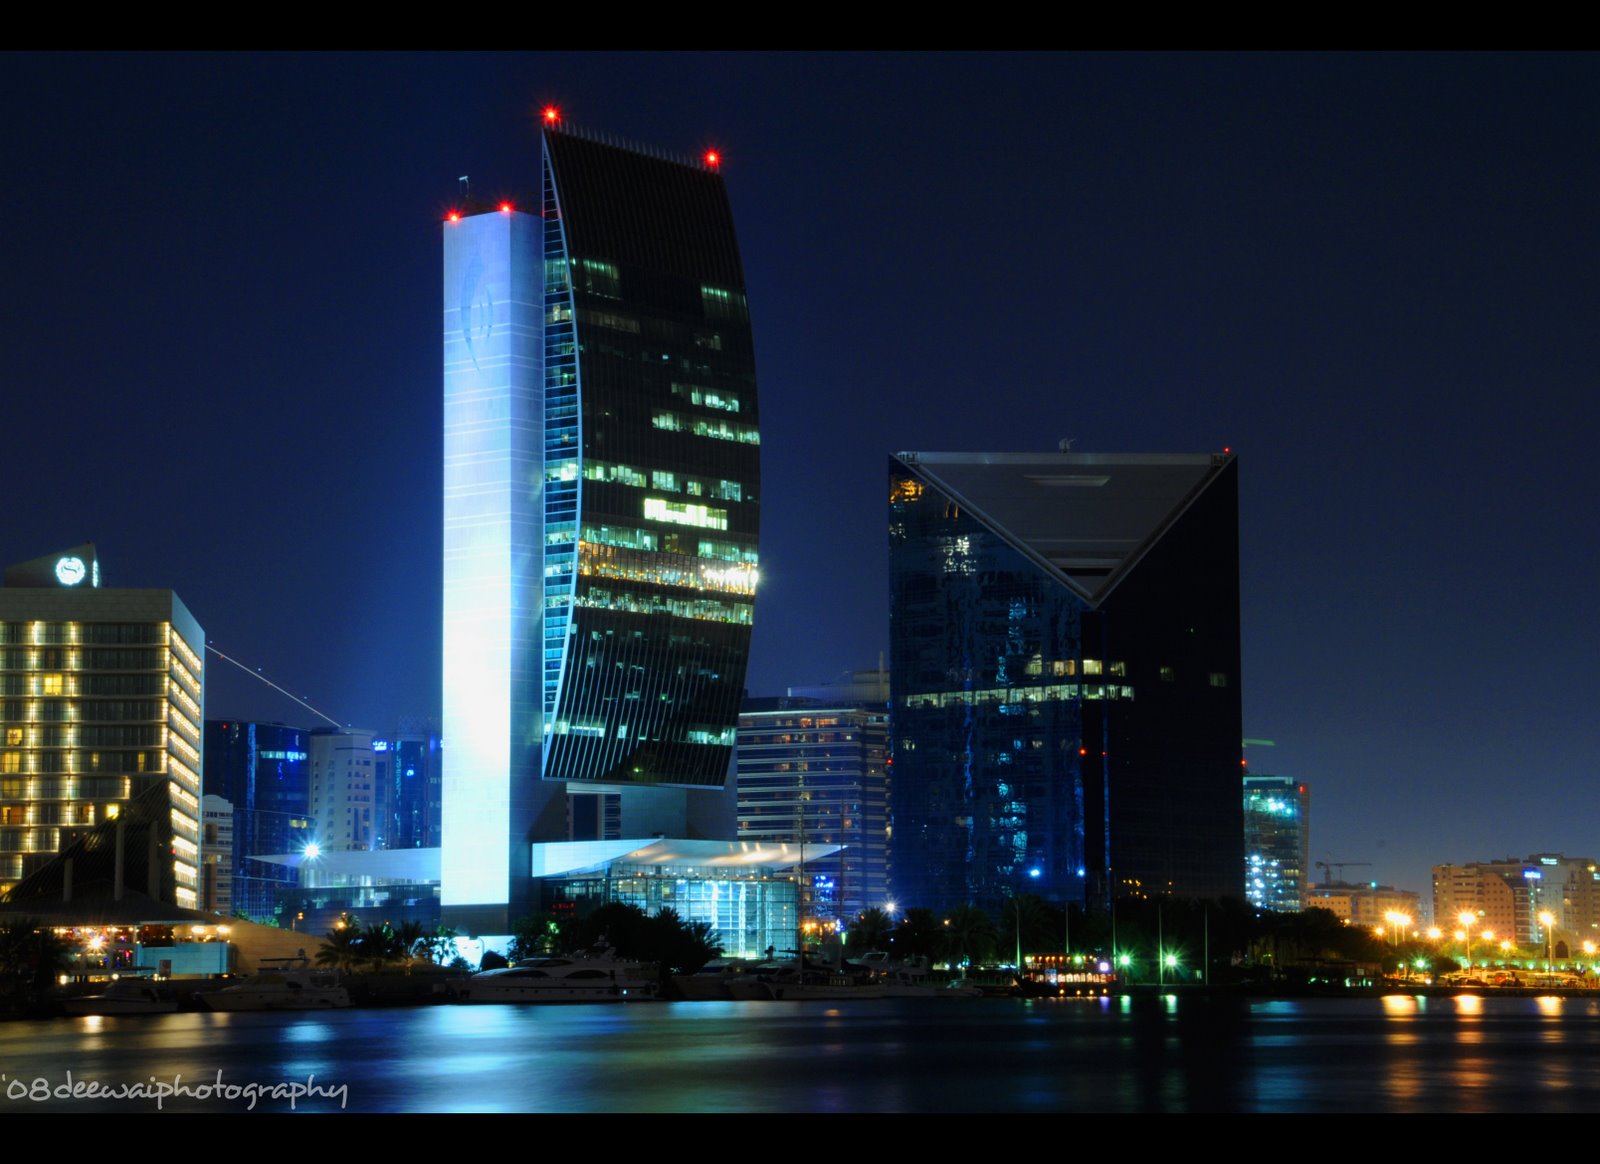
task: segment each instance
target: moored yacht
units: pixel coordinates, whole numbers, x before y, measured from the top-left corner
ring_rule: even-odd
[[[618,959],[613,950],[582,955],[542,957],[521,962],[514,966],[480,972],[463,982],[451,984],[452,996],[458,1001],[473,1003],[637,1001],[655,999],[659,988],[654,966]]]
[[[312,970],[304,957],[261,960],[259,974],[234,985],[202,995],[204,1002],[213,1011],[309,1010],[350,1007],[349,991],[335,983],[328,973]]]
[[[114,1015],[171,1013],[177,1011],[177,999],[163,996],[149,980],[136,977],[124,977],[110,982],[102,994],[67,999],[62,1004],[64,1011],[74,1015]]]

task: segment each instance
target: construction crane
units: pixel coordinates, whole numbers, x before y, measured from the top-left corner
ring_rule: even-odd
[[[1347,867],[1370,866],[1372,862],[1331,862],[1317,861],[1315,866],[1324,870],[1324,877],[1323,886],[1327,888],[1332,882],[1332,869],[1339,869],[1339,883],[1344,884],[1343,869]]]

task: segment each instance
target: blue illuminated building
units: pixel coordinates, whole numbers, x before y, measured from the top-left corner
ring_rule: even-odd
[[[1257,908],[1279,912],[1300,912],[1304,907],[1309,855],[1309,789],[1305,783],[1279,776],[1246,774],[1243,778],[1246,898]]]
[[[542,134],[541,193],[527,202],[465,205],[444,225],[444,593],[442,902],[448,924],[501,935],[534,907],[531,844],[666,836],[732,838],[735,818],[729,783],[757,581],[759,446],[753,349],[740,260],[725,188],[714,159],[698,165],[547,122]]]
[[[402,720],[395,737],[377,739],[373,742],[375,775],[384,788],[387,825],[384,848],[436,848],[440,845],[442,752],[440,737],[434,726],[420,720]]]
[[[890,459],[892,882],[898,901],[944,910],[969,902],[994,910],[1019,892],[1105,908],[1113,897],[1238,897],[1242,866],[1240,654],[1236,460],[1230,455],[902,454]]]
[[[232,911],[265,923],[278,915],[283,894],[296,885],[294,870],[259,858],[300,852],[312,838],[309,732],[277,723],[254,723],[231,720],[206,720],[203,779],[204,794],[222,797],[233,805]]]
[[[845,924],[865,910],[889,904],[889,775],[886,763],[888,676],[879,670],[852,674],[849,682],[809,688],[790,688],[789,696],[748,699],[740,718],[738,769],[738,837],[745,842],[812,846],[805,860],[802,906],[808,919]],[[823,857],[821,845],[838,850]]]

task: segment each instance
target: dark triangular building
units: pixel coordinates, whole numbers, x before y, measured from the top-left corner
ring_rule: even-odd
[[[1231,455],[901,454],[890,459],[890,522],[894,885],[901,902],[944,910],[969,901],[993,909],[1018,892],[1102,906],[1113,896],[1238,896],[1242,869],[1240,648],[1236,461]]]

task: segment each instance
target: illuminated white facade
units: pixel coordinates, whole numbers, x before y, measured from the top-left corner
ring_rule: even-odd
[[[383,848],[383,791],[377,776],[372,731],[353,729],[315,729],[309,736],[311,838],[322,852],[355,850],[364,851]]]
[[[526,911],[526,900],[511,901],[518,873],[526,872],[527,837],[532,826],[530,776],[536,766],[543,721],[537,667],[542,596],[541,428],[542,406],[540,219],[521,213],[488,213],[447,224],[444,260],[444,469],[443,639],[442,905],[469,927],[493,931]]]

